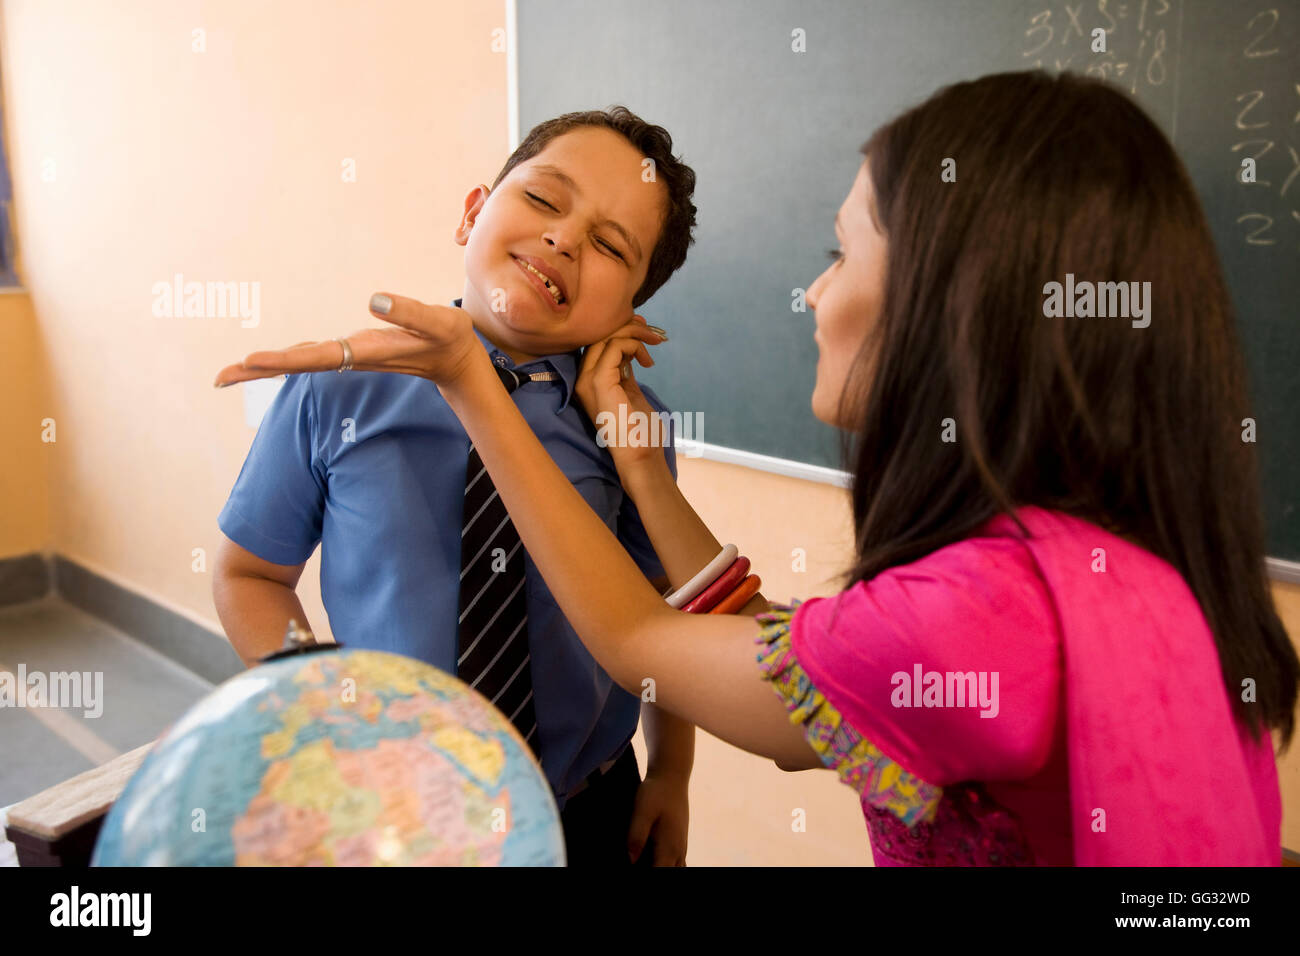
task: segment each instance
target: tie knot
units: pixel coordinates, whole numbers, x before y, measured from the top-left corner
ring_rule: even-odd
[[[494,366],[498,375],[509,394],[517,388],[521,382],[521,376],[512,370],[499,366]]]
[[[526,381],[541,381],[554,382],[560,379],[559,373],[549,371],[526,373],[506,368],[500,365],[493,365],[508,393],[512,392],[521,384]]]

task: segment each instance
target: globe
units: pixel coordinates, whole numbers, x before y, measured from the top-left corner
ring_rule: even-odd
[[[551,789],[528,747],[504,715],[461,681],[423,662],[390,653],[317,645],[308,651],[278,655],[222,684],[183,715],[156,743],[104,820],[91,862],[97,866],[287,865],[565,865],[563,834]]]

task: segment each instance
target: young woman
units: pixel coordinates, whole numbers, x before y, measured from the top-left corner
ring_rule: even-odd
[[[877,864],[1278,864],[1281,809],[1271,731],[1290,741],[1300,666],[1268,595],[1252,447],[1239,434],[1248,412],[1242,360],[1212,239],[1185,169],[1158,128],[1123,94],[1094,80],[1038,72],[996,75],[948,87],[878,130],[862,148],[865,160],[835,221],[841,249],[809,290],[820,351],[812,410],[851,437],[856,558],[840,594],[746,615],[682,613],[661,597],[556,468],[523,422],[459,310],[380,294],[370,307],[399,327],[350,335],[354,368],[419,374],[437,382],[480,452],[527,548],[581,639],[618,684],[639,692],[651,679],[662,707],[789,770],[828,766],[859,793]],[[736,576],[719,544],[679,494],[658,448],[610,447],[647,527],[674,586],[698,592],[700,568]],[[589,412],[647,408],[629,368],[658,337],[635,316],[620,333],[586,353],[580,395]],[[341,346],[327,342],[253,356],[221,372],[218,383],[339,366]],[[1047,316],[1049,283],[1091,282],[1111,297],[1107,317]],[[1126,282],[1128,315],[1115,315],[1119,286]]]

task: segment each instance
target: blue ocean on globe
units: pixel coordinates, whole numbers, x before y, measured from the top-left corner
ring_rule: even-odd
[[[175,865],[469,865],[562,866],[565,862],[563,831],[550,787],[531,752],[507,718],[461,681],[423,662],[390,653],[330,648],[273,659],[225,682],[181,717],[155,745],[104,820],[91,864],[100,866]]]

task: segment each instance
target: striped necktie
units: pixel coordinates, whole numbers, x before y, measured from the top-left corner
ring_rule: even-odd
[[[528,642],[525,583],[525,555],[520,538],[474,445],[469,446],[462,520],[457,676],[486,698],[509,719],[535,753],[539,751]],[[509,393],[521,383],[524,374],[497,366],[497,371]],[[559,376],[551,371],[528,376],[536,380],[556,380]]]

